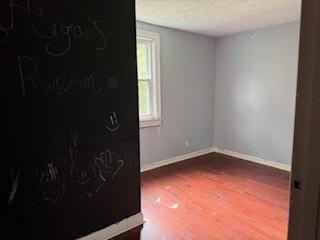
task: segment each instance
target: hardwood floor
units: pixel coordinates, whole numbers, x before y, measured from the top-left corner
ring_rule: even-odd
[[[193,239],[200,240],[204,239],[213,240],[285,240],[287,232],[289,188],[289,173],[282,171],[214,153],[180,163],[153,170],[142,174],[142,209],[146,222],[141,232],[141,236],[135,239],[156,240],[173,240],[182,239],[189,240]]]

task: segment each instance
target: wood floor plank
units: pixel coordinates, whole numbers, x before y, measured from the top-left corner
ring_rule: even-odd
[[[142,230],[140,239],[153,240],[200,239],[221,240],[285,240],[287,231],[289,192],[289,173],[215,153],[143,173],[142,178],[142,209],[146,222]]]

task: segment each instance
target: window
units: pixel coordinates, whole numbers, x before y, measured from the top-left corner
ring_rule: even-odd
[[[137,30],[137,54],[138,76],[139,98],[139,107],[140,127],[145,127],[158,126],[161,124],[160,91],[160,65],[159,46],[160,42],[159,38],[159,34],[152,32]]]

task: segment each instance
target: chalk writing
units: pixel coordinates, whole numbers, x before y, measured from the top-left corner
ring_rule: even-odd
[[[106,38],[104,34],[98,25],[98,23],[102,22],[99,20],[95,20],[94,19],[93,24],[97,32],[99,32],[100,37],[102,41],[102,45],[98,47],[96,47],[96,50],[100,50],[100,51],[105,49],[107,46],[107,42]]]
[[[18,65],[20,77],[21,87],[22,95],[25,96],[26,96],[26,85],[25,87],[26,81],[30,81],[35,90],[40,93],[44,95],[46,95],[48,94],[48,90],[46,91],[41,90],[38,86],[38,85],[35,81],[34,77],[35,77],[37,70],[38,72],[38,67],[34,60],[29,57],[25,56],[18,56]],[[25,63],[27,62],[33,67],[32,71],[31,71],[27,73],[25,72],[23,67],[23,63]]]
[[[42,95],[48,95],[52,93],[60,97],[68,92],[75,94],[84,93],[95,94],[99,94],[103,92],[103,84],[98,84],[94,76],[95,75],[87,75],[78,77],[72,74],[68,77],[63,78],[59,75],[53,78],[52,82],[44,83],[41,79],[36,79],[39,68],[35,60],[30,57],[26,56],[18,56],[18,67],[20,79],[21,87],[21,91],[23,96],[27,96],[27,84],[38,93]],[[44,80],[48,82],[48,78]]]
[[[16,20],[17,12],[21,13],[26,14],[30,23],[32,29],[35,34],[40,38],[47,41],[45,46],[45,50],[49,55],[53,56],[58,57],[62,56],[66,54],[71,50],[72,46],[72,40],[74,39],[95,40],[97,35],[99,39],[99,43],[97,43],[95,48],[97,51],[101,51],[107,48],[107,40],[105,35],[99,25],[101,21],[100,20],[88,18],[89,27],[97,33],[91,36],[84,32],[84,27],[80,25],[73,22],[66,24],[52,23],[48,29],[48,33],[44,33],[35,26],[34,19],[36,17],[41,21],[44,16],[44,11],[41,7],[32,5],[31,0],[26,0],[24,5],[20,5],[12,0],[9,0],[9,3],[6,7],[10,14],[10,22],[7,26],[3,25],[0,25],[0,46],[7,40],[11,31],[15,29]],[[64,38],[65,45],[62,48],[59,43],[59,48],[55,47],[57,41],[61,41],[61,38]]]
[[[75,161],[74,160],[78,159],[78,134],[76,129],[74,129],[70,134],[70,144],[67,144],[66,149],[66,160],[69,165],[69,173],[72,177],[73,174],[76,170],[77,166]]]
[[[104,184],[107,180],[108,177],[114,178],[117,174],[120,169],[124,166],[124,160],[119,159],[115,160],[113,157],[113,153],[109,150],[107,149],[97,155],[93,164],[92,165],[94,173],[95,173],[96,179],[99,183],[97,186],[95,185],[91,188],[83,193],[80,197],[80,200],[84,198],[85,197],[91,198],[94,194],[100,192]]]
[[[114,78],[110,78],[112,79],[109,79],[107,83],[107,87],[108,87],[110,91],[116,91],[116,90],[118,86],[118,81]]]
[[[120,127],[120,125],[118,121],[117,116],[114,110],[112,113],[108,115],[108,117],[110,121],[107,122],[109,122],[106,128],[111,132],[113,132],[117,131]]]
[[[8,205],[10,206],[12,203],[15,197],[16,193],[18,189],[19,179],[20,174],[20,170],[18,170],[16,174],[14,174],[14,170],[12,168],[11,171],[11,176],[12,184],[11,191],[9,196]]]
[[[59,137],[60,141],[64,142],[64,156],[65,160],[58,166],[56,163],[58,159],[46,163],[46,165],[39,169],[36,173],[36,177],[38,180],[38,188],[44,201],[56,202],[63,196],[68,193],[68,189],[72,190],[72,186],[78,185],[79,193],[78,197],[81,200],[85,198],[90,198],[102,190],[105,184],[117,176],[120,171],[125,165],[124,157],[126,156],[130,159],[129,155],[123,154],[122,157],[118,156],[108,148],[103,151],[93,154],[91,159],[83,161],[79,152],[78,131],[75,129],[68,133],[59,133]]]
[[[81,193],[80,200],[81,200],[86,197],[91,198],[94,194],[95,193],[99,193],[102,188],[103,185],[102,184],[98,185],[97,187],[95,187],[90,191],[86,192],[82,194]]]
[[[37,168],[27,173],[28,177],[32,174],[32,181],[28,180],[27,184],[34,184],[38,195],[45,201],[56,203],[66,194],[74,194],[81,199],[90,198],[101,191],[108,182],[117,177],[125,165],[126,153],[118,155],[102,143],[98,143],[92,147],[87,147],[87,141],[80,142],[77,129],[69,130],[57,130],[53,123],[52,137],[53,141],[52,148],[55,152],[55,156],[38,165]],[[1,12],[7,17],[0,18],[0,47],[5,46],[11,41],[10,37],[20,40],[17,36],[18,30],[23,29],[24,34],[35,36],[36,45],[41,46],[40,51],[54,60],[52,66],[47,66],[47,71],[61,69],[60,64],[54,64],[65,58],[58,58],[67,55],[71,55],[76,47],[80,46],[79,42],[85,42],[94,52],[106,50],[108,46],[107,36],[104,32],[103,23],[100,19],[92,18],[88,16],[80,16],[79,19],[73,18],[66,20],[59,15],[50,17],[46,9],[36,5],[32,0],[3,0],[9,4],[2,5]],[[80,61],[73,65],[75,69],[68,68],[68,72],[52,74],[43,74],[42,62],[34,56],[37,52],[27,54],[22,52],[20,47],[14,52],[19,53],[14,63],[18,76],[18,86],[22,96],[50,96],[49,100],[73,94],[88,94],[95,95],[102,94],[106,87],[112,92],[118,89],[118,80],[106,77],[102,80],[97,78],[94,65],[90,66],[91,71],[83,73],[83,68],[80,75],[78,71]],[[20,170],[11,169],[11,188],[8,200],[8,205],[12,205],[19,189]],[[111,132],[115,132],[121,127],[115,110],[106,115],[106,129]],[[73,116],[66,108],[70,106],[60,99],[56,107],[59,117],[63,115],[68,121],[64,127],[68,128]],[[16,44],[16,40],[11,43]],[[59,112],[62,108],[64,112]],[[83,130],[78,132],[83,134]],[[30,98],[31,102],[35,100]],[[127,164],[131,164],[130,160]]]
[[[40,178],[39,182],[42,193],[43,199],[49,201],[56,202],[59,198],[61,195],[61,187],[63,183],[59,172],[57,167],[54,163],[50,162],[52,163],[47,163],[45,169],[40,172],[39,177]]]
[[[95,159],[94,164],[95,167],[98,171],[100,179],[105,182],[106,180],[106,176],[111,174],[113,178],[123,166],[124,165],[124,161],[119,159],[115,161],[113,157],[113,153],[109,150],[107,149],[99,154]]]
[[[90,176],[89,178],[90,172],[89,174],[90,168],[90,166],[82,166],[80,169],[78,180],[79,183],[83,185],[89,182],[90,180]]]

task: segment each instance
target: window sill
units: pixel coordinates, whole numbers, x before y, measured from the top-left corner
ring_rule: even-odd
[[[161,124],[161,119],[152,119],[148,120],[140,120],[140,128],[144,128],[153,127],[160,126]]]

